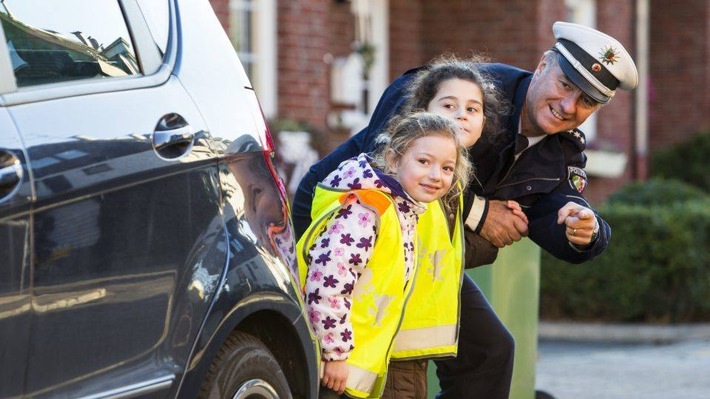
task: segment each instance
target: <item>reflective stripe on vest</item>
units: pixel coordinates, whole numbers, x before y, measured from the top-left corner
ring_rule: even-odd
[[[419,263],[413,290],[408,301],[401,327],[396,337],[392,357],[399,360],[429,357],[441,357],[456,356],[457,350],[460,303],[460,291],[463,278],[463,237],[461,211],[462,205],[460,196],[454,223],[454,235],[450,236],[444,208],[439,201],[428,204],[427,210],[420,216],[417,228],[418,236]]]
[[[405,302],[413,284],[405,282],[405,263],[401,230],[396,208],[388,194],[373,190],[342,191],[319,185],[316,189],[313,202],[312,218],[315,222],[311,224],[297,244],[298,265],[302,284],[305,289],[308,265],[306,261],[308,249],[312,246],[332,214],[338,211],[349,195],[357,195],[362,204],[378,212],[378,237],[374,245],[371,257],[354,287],[350,316],[353,329],[355,349],[351,351],[347,362],[350,368],[345,392],[351,396],[359,398],[375,398],[381,396],[386,380],[387,367],[392,349],[393,341],[401,322]]]
[[[372,372],[349,364],[348,378],[346,382],[347,392],[351,395],[360,398],[368,398],[373,390],[378,378],[378,374]]]

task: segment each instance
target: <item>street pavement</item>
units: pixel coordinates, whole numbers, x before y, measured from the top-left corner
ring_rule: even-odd
[[[710,324],[670,326],[582,324],[578,323],[541,323],[539,327],[538,359],[536,367],[536,389],[547,393],[556,399],[635,399],[710,399]]]

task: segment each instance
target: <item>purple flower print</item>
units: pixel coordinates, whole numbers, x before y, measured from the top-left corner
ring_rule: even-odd
[[[356,247],[366,249],[364,250],[368,250],[371,246],[372,248],[372,238],[371,236],[367,238],[363,237],[360,238],[360,241],[357,245],[356,243]]]
[[[326,330],[337,327],[336,326],[337,320],[330,317],[331,316],[325,316],[327,317],[323,320],[321,320],[321,324],[322,323],[325,330]]]
[[[370,224],[372,219],[372,215],[369,213],[359,213],[358,216],[358,224],[363,227],[365,227],[369,224]]]
[[[327,251],[327,252],[320,254],[316,260],[315,259],[315,264],[324,264],[325,266],[326,262],[328,262],[332,260],[330,257],[331,251]]]
[[[352,183],[347,184],[348,187],[352,189],[360,189],[362,188],[362,184],[360,182],[360,178],[358,177],[353,180]]]
[[[327,343],[331,343],[335,342],[335,338],[333,333],[329,333],[325,335],[324,334],[323,341]]]
[[[349,232],[341,235],[340,243],[349,246],[354,242],[354,240]]]
[[[344,176],[344,178],[351,178],[355,175],[356,169],[357,168],[351,167],[343,174]]]
[[[360,254],[355,253],[350,255],[349,264],[351,264],[357,266],[363,262],[363,261]]]
[[[328,287],[335,288],[337,283],[340,282],[332,275],[330,275],[324,278],[323,287],[328,288]]]
[[[308,312],[310,322],[313,324],[317,323],[321,316],[321,313],[316,310],[312,308],[310,308]]]
[[[328,238],[324,238],[321,243],[320,248],[324,248],[328,247],[330,243],[330,239]]]
[[[398,210],[403,213],[407,213],[410,212],[411,208],[411,207],[408,202],[403,202],[405,201],[398,203]]]
[[[338,234],[342,231],[344,227],[343,225],[339,223],[335,223],[335,224],[331,226],[329,234],[334,235],[334,234]]]
[[[319,281],[322,279],[323,275],[321,271],[317,270],[313,270],[310,277],[310,281],[314,282]]]
[[[339,293],[344,294],[351,295],[354,288],[354,284],[352,283],[345,283],[343,287],[343,290]],[[346,308],[350,306],[346,304]],[[346,301],[347,303],[347,298]]]
[[[329,297],[328,300],[329,303],[331,308],[336,309],[340,309],[341,305],[339,300],[338,299],[338,298],[333,297]]]
[[[330,184],[331,187],[337,187],[339,186],[342,179],[339,175],[335,175],[329,184]]]
[[[319,294],[319,288],[316,288],[313,292],[309,293],[308,294],[308,305],[310,305],[313,303],[317,304],[321,303],[319,302],[322,298]]]
[[[346,328],[345,330],[340,333],[343,342],[348,342],[348,341],[352,340],[352,332]]]
[[[339,210],[336,216],[335,215],[335,219],[341,218],[346,219],[352,214],[351,207],[352,209],[352,205],[348,205],[347,207],[339,209]]]
[[[363,176],[365,178],[370,178],[374,176],[373,171],[370,169],[366,169],[365,171],[364,169]]]

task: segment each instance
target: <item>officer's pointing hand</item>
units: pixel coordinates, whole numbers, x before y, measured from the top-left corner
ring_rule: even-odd
[[[572,243],[580,247],[584,247],[590,244],[598,222],[594,213],[592,210],[573,202],[569,202],[558,211],[558,224],[565,224],[566,228],[565,231],[567,239]]]

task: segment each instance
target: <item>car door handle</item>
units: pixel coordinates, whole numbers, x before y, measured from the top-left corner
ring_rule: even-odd
[[[168,159],[174,159],[182,157],[192,149],[195,139],[195,131],[187,122],[183,117],[176,113],[170,113],[162,117],[158,123],[153,134],[153,149],[162,157]]]
[[[195,134],[191,126],[188,125],[183,127],[175,129],[162,131],[155,131],[153,140],[156,150],[162,150],[167,147],[173,146],[188,145],[193,142]]]
[[[21,183],[23,174],[23,169],[18,158],[10,152],[4,151],[0,151],[0,199],[12,193]]]

